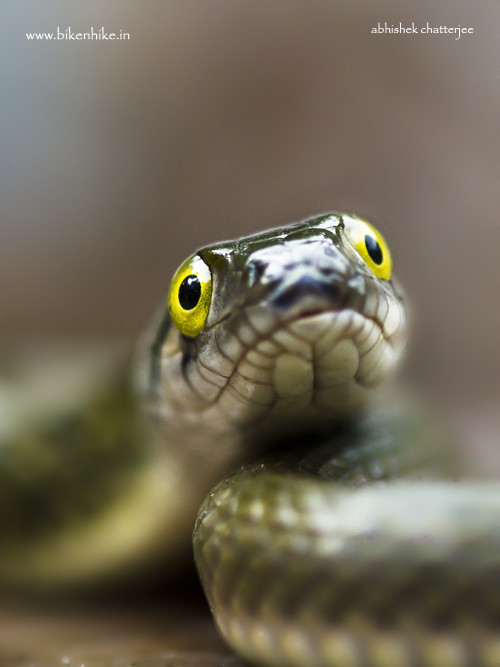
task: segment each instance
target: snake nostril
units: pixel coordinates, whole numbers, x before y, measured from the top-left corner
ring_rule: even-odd
[[[324,254],[330,257],[337,257],[339,253],[337,248],[332,244],[328,244],[323,247],[323,250]]]
[[[265,273],[266,269],[266,263],[258,260],[254,260],[249,262],[244,272],[245,280],[246,284],[250,286],[254,285],[261,280]]]

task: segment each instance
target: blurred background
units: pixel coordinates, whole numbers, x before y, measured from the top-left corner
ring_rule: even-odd
[[[198,245],[286,223],[327,209],[353,211],[376,222],[388,238],[395,257],[396,273],[410,297],[415,321],[411,360],[425,382],[445,394],[451,392],[464,404],[484,402],[499,390],[500,356],[498,352],[500,272],[500,157],[499,4],[495,1],[401,1],[283,0],[250,2],[177,0],[82,2],[4,0],[0,7],[2,103],[0,133],[0,274],[2,287],[0,329],[5,340],[49,337],[114,338],[134,341],[157,304],[164,298],[173,269]],[[130,33],[128,41],[29,41],[25,32],[86,31],[91,28]],[[398,26],[402,25],[472,27],[473,35],[371,34],[378,23]]]
[[[383,0],[377,3],[360,0],[227,0],[73,1],[2,0],[0,7],[0,216],[1,350],[38,341],[134,341],[166,293],[172,272],[184,257],[201,245],[279,225],[327,210],[353,211],[377,224],[391,244],[397,276],[409,295],[415,325],[407,371],[431,398],[443,406],[453,424],[476,451],[497,446],[500,429],[500,355],[498,351],[500,326],[500,133],[500,4],[495,0]],[[28,41],[26,32],[87,31],[129,32],[129,41]],[[371,34],[378,24],[399,25],[471,27],[473,34]]]

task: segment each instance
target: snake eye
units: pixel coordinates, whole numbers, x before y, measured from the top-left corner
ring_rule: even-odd
[[[348,240],[367,265],[377,277],[387,280],[391,280],[392,268],[392,261],[390,252],[386,242],[378,230],[369,223],[357,217],[344,215],[343,220],[346,233]]]
[[[195,255],[182,264],[175,274],[170,287],[168,302],[170,314],[176,326],[183,335],[190,337],[196,337],[204,328],[210,307],[212,287],[211,275],[209,267],[199,256]]]
[[[179,305],[185,310],[193,310],[198,304],[201,297],[201,284],[199,278],[193,274],[186,277],[179,286],[178,295]]]

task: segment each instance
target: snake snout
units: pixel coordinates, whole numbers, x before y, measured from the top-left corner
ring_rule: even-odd
[[[352,304],[352,298],[358,290],[353,284],[354,271],[352,263],[343,250],[335,246],[330,237],[321,234],[312,238],[289,238],[282,244],[277,247],[259,249],[251,255],[247,268],[252,278],[249,301],[257,301],[256,294],[259,298],[260,303],[271,309],[279,319],[288,320],[321,313],[327,311],[339,311]]]
[[[304,275],[298,279],[292,284],[283,289],[279,293],[273,300],[273,305],[279,310],[289,310],[299,307],[304,310],[304,314],[308,314],[321,312],[326,307],[330,308],[339,306],[343,301],[345,289],[344,291],[339,283],[332,280],[327,280],[309,275]]]

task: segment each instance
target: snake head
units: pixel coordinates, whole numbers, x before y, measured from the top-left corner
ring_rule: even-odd
[[[278,229],[202,248],[182,265],[172,281],[169,298],[169,311],[154,342],[153,365],[159,399],[185,428],[192,420],[200,429],[200,418],[208,428],[234,432],[257,428],[276,430],[300,427],[336,419],[361,407],[372,395],[372,388],[391,376],[406,347],[406,312],[401,292],[392,277],[392,259],[384,238],[371,224],[352,215],[329,213]]]

